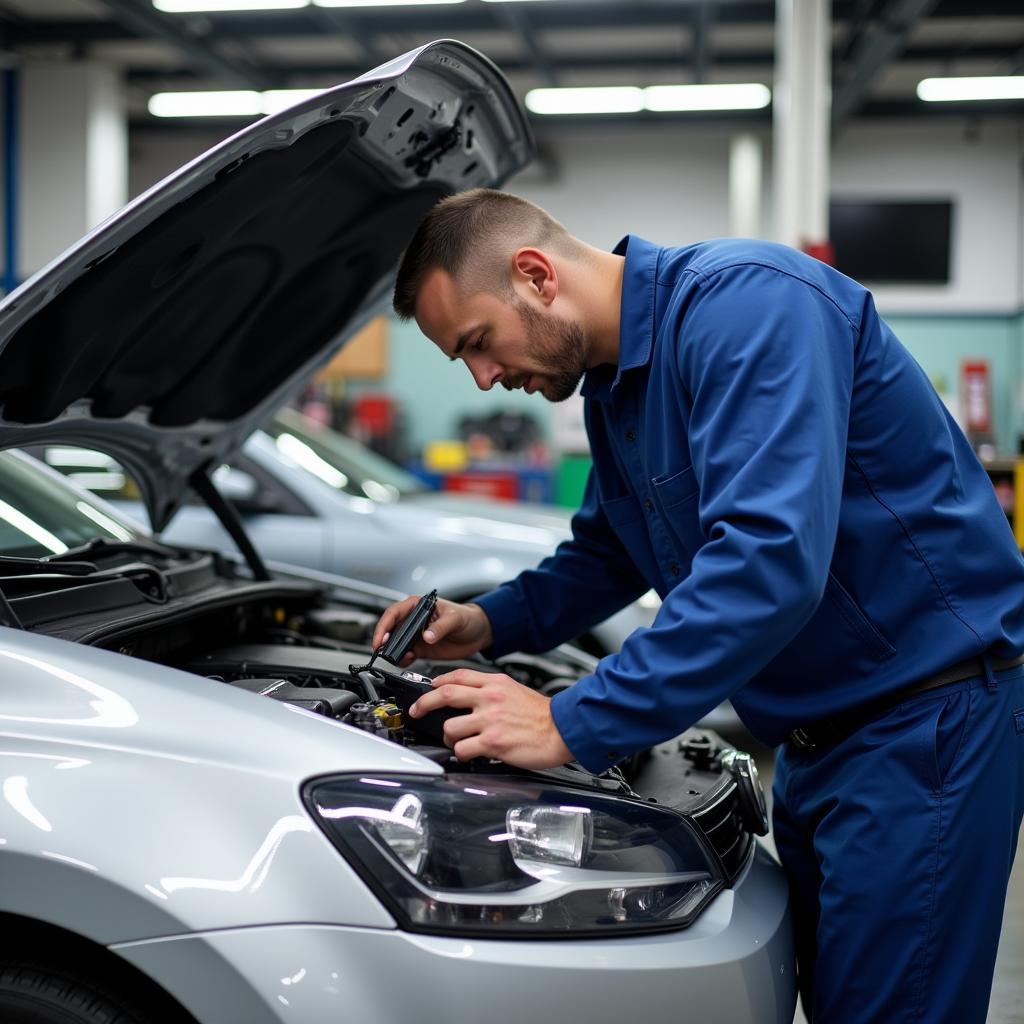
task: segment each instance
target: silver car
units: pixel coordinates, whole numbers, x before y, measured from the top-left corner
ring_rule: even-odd
[[[451,600],[466,601],[535,566],[571,534],[569,509],[431,491],[409,473],[356,442],[285,407],[248,439],[239,455],[212,475],[218,490],[232,501],[244,520],[245,529],[261,553],[275,560],[376,583],[407,594],[433,589]],[[130,498],[135,486],[114,460],[100,452],[51,445],[30,449],[32,453],[112,502],[135,518],[144,519],[145,509]],[[633,630],[651,625],[661,602],[652,590],[575,641],[597,657],[616,651]],[[207,505],[197,500],[184,504],[161,535],[170,542],[230,549],[233,541]]]
[[[452,665],[419,660],[410,676],[373,657],[367,639],[389,591],[267,565],[209,479],[255,426],[386,298],[395,259],[419,213],[438,195],[473,183],[500,183],[529,156],[528,129],[502,77],[484,58],[458,43],[432,44],[245,130],[168,178],[0,303],[0,447],[72,443],[108,453],[135,475],[153,523],[164,527],[191,488],[214,507],[243,557],[157,542],[64,478],[17,452],[0,453],[0,1011],[0,1021],[81,1024],[325,1024],[342,1020],[439,1022],[581,1017],[602,1024],[628,1019],[790,1022],[796,997],[786,889],[780,869],[753,836],[766,830],[763,798],[750,759],[698,729],[666,744],[632,780],[614,770],[597,777],[574,765],[537,773],[486,760],[459,763],[441,741],[443,720],[405,715],[424,682]],[[587,655],[567,651],[512,656],[496,666],[538,689],[589,670]]]

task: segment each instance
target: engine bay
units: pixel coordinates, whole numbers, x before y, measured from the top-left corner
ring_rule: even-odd
[[[461,762],[444,742],[443,718],[455,712],[444,709],[414,720],[407,710],[435,677],[458,668],[503,673],[550,697],[594,669],[597,659],[568,646],[543,654],[515,653],[489,662],[480,656],[464,660],[416,659],[402,668],[381,660],[371,667],[373,630],[389,598],[357,589],[317,583],[285,574],[256,581],[212,554],[178,551],[155,558],[135,543],[98,551],[110,568],[90,566],[85,576],[35,574],[4,580],[12,608],[23,627],[192,673],[215,686],[231,686],[320,715],[414,751],[441,766],[445,772],[528,776],[663,805],[686,815],[700,827],[721,861],[725,878],[733,879],[749,859],[754,835],[768,831],[759,784],[744,777],[751,761],[711,731],[693,728],[674,739],[597,775],[574,763],[542,771],[523,771],[487,757]]]
[[[297,597],[267,585],[264,599],[239,601],[228,606],[202,609],[174,623],[118,631],[96,645],[188,671],[222,685],[230,685],[325,716],[415,750],[442,766],[461,765],[444,742],[440,713],[413,720],[407,712],[417,693],[435,677],[458,668],[503,673],[548,696],[570,685],[596,663],[582,652],[557,651],[544,655],[516,653],[490,662],[480,658],[453,661],[417,658],[404,669],[380,660],[370,669],[372,633],[378,618],[377,610],[337,604],[318,596]],[[629,792],[625,774],[615,769],[598,778],[578,768],[574,771],[601,786]],[[489,764],[473,762],[469,770],[487,770]]]

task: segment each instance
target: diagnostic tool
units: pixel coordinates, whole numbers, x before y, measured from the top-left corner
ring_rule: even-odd
[[[360,667],[351,666],[351,671],[355,674],[371,669],[379,656],[398,666],[430,620],[437,603],[437,590],[435,589],[419,599],[410,615],[392,632],[387,641],[374,651],[368,664]]]
[[[390,636],[374,656],[380,655],[393,664],[400,665],[401,661],[430,621],[437,602],[437,590],[435,589],[420,599],[412,612]]]

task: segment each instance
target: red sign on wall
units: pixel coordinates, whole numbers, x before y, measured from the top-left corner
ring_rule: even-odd
[[[964,360],[961,364],[961,388],[962,416],[965,428],[969,435],[980,436],[990,435],[992,430],[992,410],[990,368],[987,360]]]

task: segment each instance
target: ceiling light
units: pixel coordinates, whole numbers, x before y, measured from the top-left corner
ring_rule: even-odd
[[[183,13],[233,11],[251,11],[293,9],[309,6],[310,0],[153,0],[153,6],[164,13]]]
[[[541,88],[529,91],[525,98],[526,107],[534,113],[548,115],[630,113],[643,110],[643,90],[636,86],[617,87]]]
[[[1024,99],[1024,76],[993,76],[989,77],[967,77],[927,78],[918,83],[917,94],[921,100],[932,102],[1002,100]]]
[[[768,106],[771,100],[771,92],[765,85],[757,83],[738,84],[693,84],[652,86],[644,89],[644,107],[652,111],[704,111],[758,109]]]
[[[259,92],[250,90],[195,92],[176,93],[172,92],[154,94],[149,100],[148,107],[150,114],[160,117],[215,116],[240,116],[253,115],[262,113],[262,98]]]
[[[527,108],[536,114],[557,115],[634,113],[645,109],[652,111],[699,111],[761,109],[771,102],[771,91],[759,82],[738,84],[687,85],[662,85],[643,88],[633,86],[535,89],[527,93],[525,101]]]
[[[149,100],[148,107],[150,113],[158,117],[249,117],[275,113],[324,91],[317,89],[291,89],[260,92],[250,90],[197,92],[167,92],[154,94]]]
[[[465,0],[311,0],[317,6],[328,8],[364,8],[402,6],[416,6],[450,4],[461,3]]]

